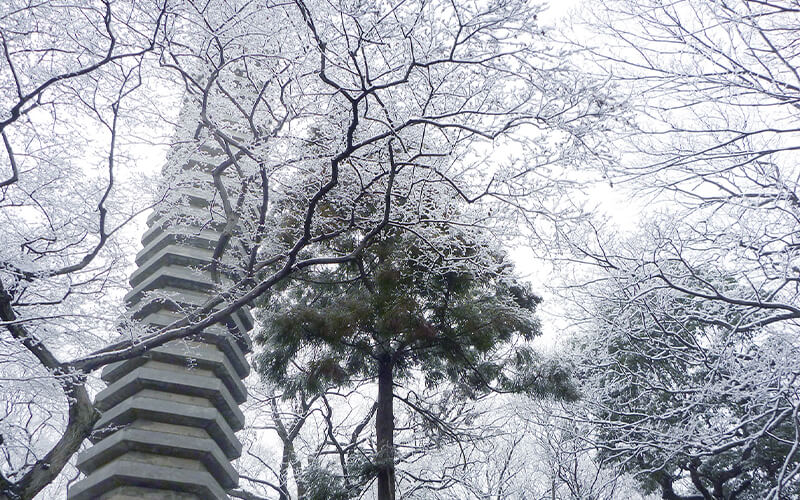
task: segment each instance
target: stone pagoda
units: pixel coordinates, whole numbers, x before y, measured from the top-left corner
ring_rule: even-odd
[[[78,454],[77,467],[87,476],[69,488],[68,500],[135,500],[155,499],[194,500],[227,499],[226,490],[238,486],[238,475],[230,463],[241,454],[241,445],[234,434],[244,426],[244,417],[238,406],[248,397],[242,379],[248,375],[249,367],[244,355],[252,347],[247,333],[253,324],[249,311],[241,308],[219,323],[189,338],[170,342],[139,357],[107,366],[101,375],[108,387],[96,396],[96,407],[103,413],[92,437],[93,446]],[[131,317],[154,329],[168,325],[205,302],[231,279],[226,276],[224,263],[241,256],[240,245],[235,237],[230,240],[220,262],[211,267],[215,252],[223,238],[224,215],[220,216],[219,197],[214,188],[210,160],[184,160],[168,197],[172,201],[148,218],[148,229],[142,238],[143,248],[136,257],[137,270],[130,277],[131,290],[125,298]],[[214,151],[201,151],[208,159]]]

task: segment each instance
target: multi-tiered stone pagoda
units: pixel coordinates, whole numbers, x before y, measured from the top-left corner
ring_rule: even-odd
[[[189,338],[170,342],[139,357],[107,366],[101,375],[108,387],[96,396],[96,406],[103,413],[92,439],[94,445],[78,455],[77,466],[87,477],[69,487],[68,500],[227,499],[226,490],[237,486],[239,476],[230,463],[241,454],[241,445],[234,433],[244,426],[244,417],[238,405],[246,400],[246,391],[242,381],[250,369],[244,355],[251,349],[247,331],[253,326],[249,311],[242,308],[227,317],[224,323],[212,326]],[[226,281],[224,261],[236,258],[238,244],[235,237],[229,241],[221,263],[212,266],[215,250],[219,250],[225,220],[220,211],[209,164],[193,160],[184,162],[179,169],[182,187],[172,188],[170,206],[153,213],[148,220],[148,229],[142,239],[143,247],[136,257],[138,268],[129,279],[132,288],[126,299],[131,316],[152,327],[163,327],[181,318],[214,295]]]

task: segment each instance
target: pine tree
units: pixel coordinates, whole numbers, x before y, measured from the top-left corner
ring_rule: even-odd
[[[524,392],[574,399],[577,395],[564,368],[557,366],[543,367],[527,342],[541,333],[535,310],[541,299],[512,276],[512,266],[501,252],[492,252],[493,262],[477,266],[471,261],[471,244],[454,235],[448,254],[426,255],[418,240],[397,230],[388,230],[354,263],[298,274],[269,298],[263,318],[263,329],[257,341],[262,346],[258,366],[264,378],[282,387],[288,396],[299,391],[321,391],[330,386],[346,386],[356,380],[368,379],[377,382],[376,455],[371,464],[378,483],[378,499],[395,499],[394,412],[395,387],[421,373],[428,388],[448,383],[461,399],[475,398],[490,391]]]

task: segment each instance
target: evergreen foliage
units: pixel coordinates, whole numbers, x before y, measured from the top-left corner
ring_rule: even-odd
[[[556,394],[569,400],[578,397],[564,370],[540,363],[539,356],[525,343],[540,334],[540,326],[534,314],[540,299],[526,285],[512,279],[509,274],[510,264],[498,252],[495,269],[469,269],[437,271],[437,262],[429,261],[407,236],[387,234],[356,262],[298,274],[268,297],[257,342],[262,346],[258,359],[259,373],[285,389],[288,397],[301,388],[312,393],[326,387],[346,385],[353,379],[376,377],[376,360],[382,356],[391,356],[397,381],[419,368],[428,387],[444,382],[453,383],[465,398],[492,390],[534,393],[538,395]]]
[[[564,366],[543,362],[527,343],[541,333],[534,311],[541,300],[524,284],[513,278],[511,265],[501,252],[494,252],[492,265],[479,267],[470,262],[471,255],[463,235],[454,238],[448,255],[428,256],[413,235],[389,229],[353,263],[298,273],[266,300],[261,332],[256,341],[262,348],[258,357],[258,369],[265,379],[283,388],[285,397],[322,391],[329,387],[344,387],[362,380],[378,381],[377,456],[371,459],[380,484],[380,470],[393,470],[392,439],[394,414],[391,405],[394,388],[421,375],[427,388],[447,386],[458,400],[470,400],[492,391],[517,392],[575,400],[577,393]]]

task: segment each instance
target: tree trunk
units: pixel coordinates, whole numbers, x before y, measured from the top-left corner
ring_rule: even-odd
[[[100,415],[95,409],[82,381],[77,383],[63,382],[67,387],[64,391],[69,403],[68,418],[67,426],[59,440],[43,458],[39,459],[17,483],[0,484],[0,500],[28,500],[32,499],[56,478],[73,455],[78,452],[81,445],[91,432]]]
[[[378,359],[378,399],[376,413],[377,462],[379,469],[377,478],[378,490],[378,500],[395,500],[395,473],[393,437],[394,426],[393,405],[393,368],[390,355],[385,355]]]

